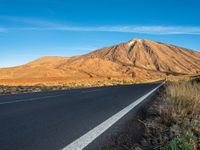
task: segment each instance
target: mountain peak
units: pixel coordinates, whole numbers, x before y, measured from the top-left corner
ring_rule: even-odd
[[[134,38],[129,41],[130,42],[141,41],[145,39]]]
[[[101,49],[91,53],[87,56],[91,57],[95,57],[100,58],[104,60],[108,60],[127,67],[131,67],[130,66],[158,72],[169,74],[194,74],[200,72],[200,54],[199,52],[191,51],[190,50],[167,44],[156,42],[150,40],[140,39],[134,38],[128,42],[104,48]]]
[[[144,40],[142,39],[134,38],[132,39],[128,42],[129,47],[130,46],[131,46],[137,42],[142,42]]]
[[[116,45],[103,48],[95,51],[88,54],[74,57],[46,57],[42,59],[39,59],[29,64],[13,68],[0,69],[0,78],[4,79],[7,78],[29,78],[64,77],[76,78],[93,77],[106,77],[110,76],[122,78],[124,77],[139,78],[145,79],[150,78],[155,78],[166,75],[170,74],[174,75],[185,74],[200,74],[200,53],[183,48],[166,44],[143,39],[134,38],[133,40]]]

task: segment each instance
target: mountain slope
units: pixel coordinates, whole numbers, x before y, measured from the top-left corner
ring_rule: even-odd
[[[200,69],[200,53],[183,48],[167,44],[144,40],[142,40],[134,39],[129,42],[120,44],[118,45],[105,48],[98,50],[87,55],[90,57],[96,57],[111,61],[127,66],[132,66],[141,68],[151,70],[169,73],[192,74],[198,73]]]
[[[145,40],[133,39],[133,40],[113,46],[103,48],[95,51],[88,54],[79,56],[71,57],[44,57],[24,65],[16,67],[8,68],[4,68],[0,69],[0,79],[35,78],[61,77],[78,78],[113,77],[117,77],[121,78],[125,77],[146,79],[153,78],[163,77],[167,74],[179,75],[180,74],[195,74],[200,73],[200,53],[198,52],[175,46],[167,44]]]

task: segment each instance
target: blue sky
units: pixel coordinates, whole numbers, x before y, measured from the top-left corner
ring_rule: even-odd
[[[200,14],[199,10],[200,2],[199,0],[117,0],[0,0],[0,67],[4,67],[20,65],[40,57],[47,56],[69,56],[83,54],[102,47],[128,41],[133,38],[141,38],[164,42],[196,50],[200,50]]]

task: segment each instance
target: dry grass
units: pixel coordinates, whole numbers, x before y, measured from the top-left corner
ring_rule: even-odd
[[[136,79],[138,80],[128,77],[110,77],[110,76],[106,78],[105,77],[93,78],[68,78],[62,77],[64,78],[59,77],[49,78],[36,78],[16,79],[0,79],[0,94],[12,93],[31,92],[40,91],[44,91],[64,89],[76,88],[93,87],[109,86],[118,85],[134,84],[147,83],[153,82],[161,80],[160,78],[152,80],[142,80]]]
[[[149,108],[148,107],[144,109],[143,115],[140,119],[140,128],[142,125],[145,131],[134,134],[134,131],[137,131],[134,124],[130,122],[129,128],[122,132],[116,135],[105,149],[122,149],[155,150],[200,150],[200,108],[199,110],[200,102],[200,84],[196,83],[199,81],[197,77],[194,80],[181,82],[168,82],[165,87],[160,89],[156,98],[151,104]],[[137,137],[139,136],[141,137],[138,141],[134,141],[132,137]]]
[[[148,116],[143,121],[146,127],[143,141],[145,141],[145,145],[141,143],[139,144],[141,149],[154,149],[158,150],[162,149],[169,150],[196,150],[200,149],[200,108],[199,110],[200,102],[200,86],[198,78],[190,81],[168,82],[165,87],[156,99],[159,101],[155,101],[150,110],[153,112],[159,111],[159,116],[152,118]]]
[[[191,81],[192,79],[199,78],[199,76],[197,75],[180,75],[176,76],[171,75],[167,76],[166,77],[166,81],[175,82],[180,82]]]
[[[144,80],[144,79],[133,78],[125,76],[115,77],[107,76],[109,77],[97,77],[79,78],[62,77],[36,78],[28,78],[10,79],[0,79],[0,85],[5,86],[35,86],[39,85],[52,86],[61,86],[76,87],[85,86],[83,87],[97,86],[112,85],[128,83],[130,84],[137,83],[147,83],[159,81],[164,79],[163,78],[149,79]]]
[[[195,142],[191,140],[191,144],[187,139],[189,137],[192,139],[197,138],[197,140],[200,136],[200,108],[199,110],[200,102],[200,84],[199,84],[195,82],[188,82],[190,81],[185,82],[171,83],[166,86],[166,92],[164,98],[164,104],[161,109],[161,114],[160,121],[164,124],[170,128],[170,130],[174,132],[175,138],[168,144],[166,149],[175,149],[179,149],[174,147],[186,146],[193,147],[190,149],[197,149],[198,145],[198,142],[194,143]],[[184,141],[187,141],[187,143],[184,143]]]
[[[199,110],[200,102],[200,86],[198,83],[192,82],[180,82],[178,83],[173,83],[169,84],[166,88],[165,101],[165,105],[162,112],[163,118],[163,122],[165,122],[167,124],[171,124],[175,123],[181,125],[181,126],[185,126],[186,125],[182,122],[187,122],[187,121],[195,123],[196,121],[200,121],[200,108]]]
[[[9,94],[24,93],[38,92],[45,91],[61,90],[69,89],[69,87],[65,86],[47,86],[40,85],[36,86],[0,86],[0,94]]]

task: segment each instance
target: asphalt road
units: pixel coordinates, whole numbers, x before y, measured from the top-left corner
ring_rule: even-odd
[[[106,87],[81,89],[66,90],[60,91],[44,92],[20,94],[8,95],[0,95],[0,150],[59,150],[64,148],[68,145],[100,124],[126,107],[135,101],[139,98],[158,86],[161,83],[156,83],[152,84],[148,84],[132,85],[120,86]]]

